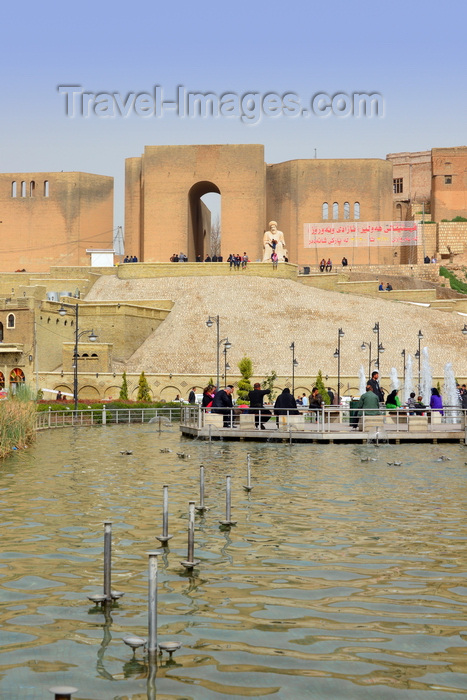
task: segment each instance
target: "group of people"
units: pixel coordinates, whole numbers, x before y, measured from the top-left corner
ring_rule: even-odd
[[[326,271],[327,272],[331,272],[332,270],[332,262],[330,258],[329,257],[327,261],[323,258],[319,264],[319,268],[320,272]]]
[[[136,256],[126,255],[123,261],[123,263],[138,262],[138,258]]]
[[[388,282],[386,286],[386,288],[384,288],[384,283],[382,282],[380,282],[378,289],[380,291],[392,291],[393,289],[392,285]]]
[[[211,256],[208,254],[205,259],[204,262],[223,262],[223,256],[221,255],[214,254]],[[202,256],[198,255],[196,257],[196,262],[202,262],[201,257]]]
[[[238,254],[232,254],[232,253],[228,256],[227,261],[229,263],[230,271],[233,267],[234,270],[242,269],[246,269],[249,259],[248,255],[245,251],[242,255]]]
[[[179,253],[181,254],[174,253],[170,258],[170,262],[188,262],[188,257],[182,252]]]
[[[260,430],[265,430],[265,425],[273,416],[277,417],[281,415],[300,415],[299,406],[306,406],[313,410],[321,409],[323,400],[318,388],[314,387],[308,399],[304,393],[300,398],[301,402],[299,405],[287,386],[275,401],[273,410],[264,407],[264,397],[271,393],[271,389],[261,389],[261,383],[255,383],[248,396],[249,405],[240,405],[234,406],[232,396],[234,389],[233,384],[217,391],[214,385],[210,384],[203,389],[202,408],[210,409],[212,413],[223,414],[223,427],[237,427],[240,413],[246,412],[255,416],[255,427]],[[190,398],[194,398],[195,386],[189,394],[189,402],[194,403]],[[278,424],[278,417],[275,422]]]
[[[409,415],[423,415],[427,409],[444,415],[442,396],[436,387],[431,388],[431,393],[429,407],[424,403],[421,395],[416,396],[415,392],[411,392],[406,404],[403,407],[399,395],[399,390],[395,389],[390,392],[385,400],[384,393],[379,384],[379,373],[374,371],[366,387],[366,391],[361,395],[360,399],[351,401],[351,425],[356,429],[359,416],[363,413],[366,415],[378,415],[381,411],[382,403],[387,411],[397,411],[400,409],[406,409]],[[467,408],[467,386],[457,387],[459,401],[459,405]]]

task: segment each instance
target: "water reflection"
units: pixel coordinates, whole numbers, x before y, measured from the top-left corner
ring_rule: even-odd
[[[41,434],[35,447],[4,462],[0,475],[2,546],[0,554],[0,697],[46,697],[49,685],[74,684],[88,700],[155,698],[218,698],[247,697],[304,698],[395,698],[404,693],[405,697],[447,700],[467,692],[465,607],[466,599],[466,449],[458,445],[353,446],[186,442],[175,427],[158,432],[157,426],[117,426],[108,428],[59,430]],[[176,639],[183,644],[171,663],[165,656],[149,666],[140,650],[135,657],[120,639],[129,632],[147,637],[147,552],[157,547],[162,519],[162,484],[169,483],[171,541],[159,558],[159,639]],[[86,596],[103,586],[103,520],[113,521],[112,582],[126,596],[110,609],[90,608]],[[199,500],[199,464],[205,465],[205,502],[209,510],[196,518],[195,557],[202,560],[198,570],[187,574],[179,562],[186,557],[188,500]],[[234,529],[219,529],[219,521],[225,518],[225,481],[232,474],[232,518],[238,522]],[[245,493],[247,452],[251,453],[252,493]],[[191,460],[179,459],[176,450],[190,453]],[[132,449],[133,455],[120,455],[122,448]],[[452,460],[437,461],[443,454]]]

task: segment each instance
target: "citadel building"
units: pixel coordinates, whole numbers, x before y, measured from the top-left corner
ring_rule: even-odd
[[[78,360],[80,399],[114,398],[118,395],[121,371],[128,369],[131,391],[135,392],[140,368],[147,371],[153,397],[169,399],[194,384],[200,388],[212,373],[212,348],[206,352],[206,341],[196,350],[204,320],[199,314],[220,314],[220,305],[231,301],[231,285],[226,264],[196,265],[195,259],[210,254],[211,213],[201,198],[210,191],[221,195],[221,255],[247,251],[251,261],[263,260],[263,235],[273,219],[284,233],[289,262],[274,273],[270,265],[254,261],[242,275],[260,280],[251,286],[253,297],[269,290],[263,304],[274,311],[275,322],[288,329],[288,314],[271,290],[295,296],[287,285],[297,281],[296,297],[303,297],[302,342],[297,331],[291,328],[301,353],[303,366],[310,375],[316,372],[313,362],[327,363],[335,351],[327,329],[342,322],[328,309],[326,331],[317,349],[310,351],[307,326],[311,301],[324,290],[348,293],[378,299],[378,276],[405,275],[410,280],[386,300],[423,303],[437,314],[439,309],[467,314],[466,300],[437,288],[439,265],[423,265],[426,256],[438,261],[464,251],[467,238],[467,222],[451,222],[456,217],[467,218],[467,147],[437,148],[425,152],[389,154],[386,159],[295,160],[274,164],[265,163],[263,145],[216,145],[208,146],[147,146],[141,156],[126,160],[125,204],[126,250],[144,264],[91,267],[90,253],[113,248],[113,178],[85,173],[12,173],[0,175],[0,237],[2,248],[0,282],[0,387],[12,388],[21,381],[54,391],[71,392],[75,328],[73,313],[59,314],[62,301],[79,304],[81,323],[99,333],[99,343],[89,344],[82,338]],[[260,370],[267,373],[275,363],[282,386],[288,384],[288,352],[271,347],[271,365]],[[406,240],[369,234],[370,230],[397,228],[413,229],[419,236]],[[335,266],[331,275],[318,273],[319,259],[331,257],[336,265],[344,255],[350,261],[348,270]],[[168,262],[174,252],[184,251],[193,264],[175,265]],[[248,352],[249,334],[236,338],[236,352]],[[360,322],[352,320],[355,350],[361,347]],[[188,291],[197,299],[199,318],[193,320]],[[351,368],[343,363],[349,392],[353,389]],[[199,372],[194,374],[189,361],[194,352],[199,361]],[[229,314],[239,313],[237,330],[247,309],[232,307]],[[213,290],[209,309],[202,308],[208,289]],[[303,286],[322,288],[312,295],[302,294]],[[437,321],[447,343],[449,325]],[[177,339],[162,353],[164,338]],[[268,338],[269,321],[266,317],[262,338]],[[160,280],[184,279],[164,287]],[[335,297],[337,316],[344,297]],[[308,391],[310,379],[303,379],[302,389]],[[260,281],[275,275],[274,285]],[[312,319],[319,324],[320,313],[314,310]],[[352,233],[364,227],[367,237]],[[402,349],[393,348],[394,363]],[[236,331],[226,330],[233,341]],[[414,228],[403,222],[420,222]],[[193,324],[187,325],[187,308]]]

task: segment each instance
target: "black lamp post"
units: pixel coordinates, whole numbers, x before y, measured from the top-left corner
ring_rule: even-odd
[[[62,317],[68,313],[65,307],[68,307],[74,309],[75,319],[75,342],[73,356],[74,363],[73,366],[73,380],[74,378],[73,386],[74,410],[77,411],[78,405],[78,348],[79,340],[82,336],[87,335],[89,341],[94,342],[97,340],[97,336],[95,335],[93,330],[87,330],[79,332],[79,327],[78,323],[79,317],[79,304],[70,304],[62,303],[58,312]]]
[[[368,376],[370,379],[371,375],[372,355],[372,345],[371,340],[369,343],[363,342],[362,341],[361,350],[364,351],[368,346],[369,350],[369,365]]]
[[[406,351],[404,348],[401,353],[401,355],[403,358],[403,381],[405,387],[406,369]]]
[[[338,346],[334,354],[334,357],[337,358],[338,364],[338,370],[337,393],[337,404],[340,405],[340,385],[341,387],[340,378],[340,360],[341,354],[340,349],[341,339],[344,335],[344,331],[340,327],[338,330]]]
[[[292,394],[295,399],[295,369],[298,365],[298,361],[295,357],[295,344],[293,341],[290,346],[290,350],[292,351]]]
[[[231,369],[230,365],[227,361],[227,354],[228,350],[231,346],[231,345],[227,340],[224,344],[223,355],[224,353],[224,382],[227,387],[227,371]]]
[[[214,319],[209,316],[207,322],[206,320],[206,324],[210,329],[216,322],[217,340],[216,365],[216,389],[219,390],[220,376],[220,346],[224,341],[224,346],[227,350],[231,348],[231,344],[227,338],[220,339],[220,318],[218,314]]]
[[[379,372],[380,368],[380,353],[384,352],[385,349],[380,341],[380,326],[379,322],[375,322],[375,326],[374,326],[373,330],[377,335],[377,352],[376,367]]]

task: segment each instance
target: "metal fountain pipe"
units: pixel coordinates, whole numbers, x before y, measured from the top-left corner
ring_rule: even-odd
[[[250,458],[250,454],[248,454],[247,457],[247,487],[250,488],[251,488],[251,469]]]
[[[226,477],[226,518],[225,518],[227,522],[231,521],[231,476],[229,475],[227,476]]]
[[[190,500],[189,505],[189,516],[188,535],[188,539],[187,562],[194,562],[194,536],[195,514],[195,502]]]
[[[150,656],[154,656],[157,651],[157,594],[158,552],[149,552],[148,555],[149,559],[148,574],[148,652]]]
[[[200,464],[200,508],[204,508],[204,492],[205,488],[204,475],[204,466]]]
[[[163,537],[168,537],[168,485],[163,485]]]
[[[105,521],[104,525],[104,593],[107,602],[112,600],[111,591],[111,558],[112,536],[112,521]]]
[[[48,689],[50,693],[54,694],[54,700],[71,700],[72,694],[74,694],[78,689],[74,687],[70,686],[55,686]]]

